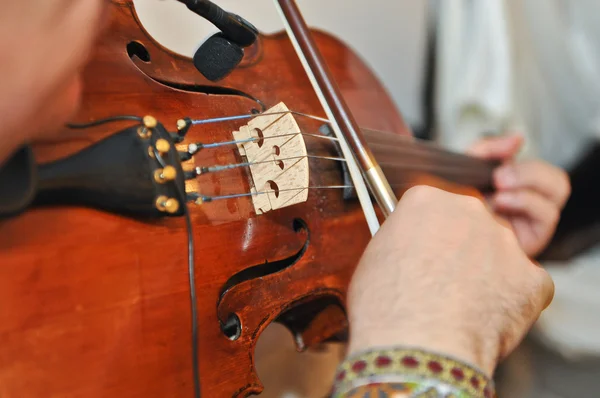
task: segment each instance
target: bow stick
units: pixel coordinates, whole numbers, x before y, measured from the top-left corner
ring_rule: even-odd
[[[372,235],[376,233],[380,226],[366,184],[376,200],[386,218],[392,213],[395,208],[397,200],[386,178],[366,142],[356,121],[351,113],[320,52],[317,47],[297,5],[294,0],[274,0],[287,32],[326,113],[346,159],[351,177]]]

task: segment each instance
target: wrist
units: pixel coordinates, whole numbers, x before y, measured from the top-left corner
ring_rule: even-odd
[[[478,368],[469,363],[459,359],[427,350],[399,347],[392,348],[382,348],[358,352],[346,358],[337,370],[331,396],[336,398],[360,396],[381,396],[393,392],[402,392],[401,396],[438,396],[463,398],[472,397],[490,398],[496,397],[494,383],[491,377],[485,374]]]
[[[411,327],[403,326],[382,328],[372,327],[367,328],[353,327],[351,331],[349,346],[349,355],[380,348],[399,347],[412,347],[425,350],[454,358],[480,369],[486,376],[491,377],[497,364],[498,356],[498,343],[492,338],[487,338],[483,335],[456,330],[441,323],[434,326]]]

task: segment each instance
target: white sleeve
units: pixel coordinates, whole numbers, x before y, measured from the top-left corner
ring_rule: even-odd
[[[463,151],[484,134],[502,131],[512,127],[512,88],[513,80],[511,42],[508,30],[507,11],[503,0],[470,1],[466,0],[445,0],[439,2],[437,43],[438,47],[436,109],[437,119],[436,134],[439,141],[444,146],[454,150]]]
[[[555,282],[555,295],[552,305],[542,314],[533,331],[535,336],[549,347],[571,361],[575,361],[600,357],[600,288],[600,268],[598,264],[600,257],[600,245],[568,263],[548,263],[544,264]]]

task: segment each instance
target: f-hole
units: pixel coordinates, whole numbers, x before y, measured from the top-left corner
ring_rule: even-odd
[[[221,329],[224,335],[232,341],[238,340],[242,333],[241,323],[239,318],[236,314],[231,314],[226,321],[226,322],[221,324]]]
[[[277,199],[279,197],[280,191],[278,185],[274,181],[270,180],[266,182],[267,183]]]
[[[151,63],[151,57],[148,51],[145,46],[141,43],[137,41],[133,41],[127,44],[127,53],[132,60],[135,56],[145,63]]]
[[[256,142],[260,149],[264,144],[264,135],[261,129],[257,128],[254,128],[254,131],[258,138],[258,142],[257,140]]]
[[[274,261],[267,261],[248,268],[231,277],[223,286],[221,292],[221,297],[232,287],[245,281],[270,275],[284,270],[294,265],[301,259],[308,248],[310,241],[310,230],[307,224],[304,220],[298,218],[293,220],[291,227],[295,233],[305,235],[304,244],[300,247],[298,252],[289,257]],[[225,325],[234,325],[231,316],[225,321]]]
[[[268,276],[282,271],[295,265],[304,255],[307,250],[310,243],[310,231],[305,221],[301,219],[294,219],[292,225],[293,231],[298,234],[303,234],[305,238],[304,242],[297,252],[289,257],[270,262],[268,260],[263,263],[255,265],[246,269],[231,277],[223,286],[220,295],[222,299],[228,290],[241,283],[254,279]],[[221,332],[228,338],[233,341],[237,340],[241,336],[242,330],[242,326],[240,318],[235,314],[229,314],[226,320],[220,322]]]

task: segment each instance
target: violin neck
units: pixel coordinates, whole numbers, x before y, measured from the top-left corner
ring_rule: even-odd
[[[391,186],[396,190],[404,190],[416,184],[426,181],[433,181],[432,177],[437,178],[449,183],[472,188],[482,193],[490,193],[493,189],[493,172],[498,163],[476,158],[444,149],[434,143],[389,133],[384,133],[367,129],[362,129],[365,138],[374,155],[388,179]]]

